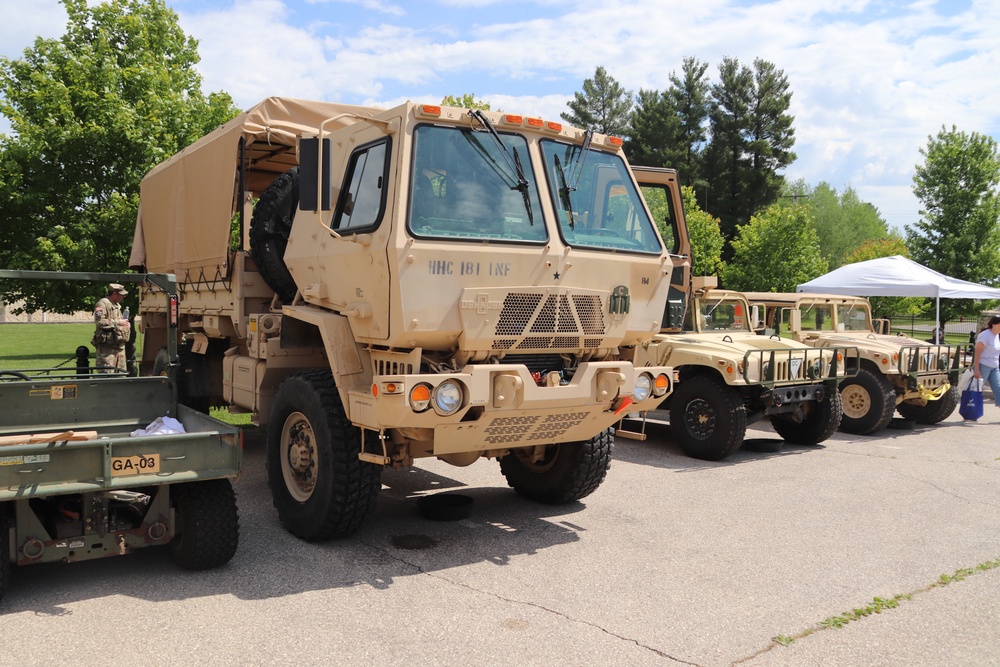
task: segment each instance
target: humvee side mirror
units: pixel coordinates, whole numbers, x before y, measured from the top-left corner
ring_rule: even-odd
[[[299,210],[318,211],[318,187],[322,192],[322,211],[328,211],[332,209],[332,195],[330,174],[332,162],[331,157],[331,141],[328,137],[323,139],[323,146],[322,167],[319,161],[319,137],[302,137],[299,143],[299,160],[300,164],[299,185]]]

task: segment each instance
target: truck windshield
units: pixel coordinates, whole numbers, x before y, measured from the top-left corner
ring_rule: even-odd
[[[744,300],[730,297],[714,298],[710,296],[697,300],[697,308],[688,308],[684,330],[689,331],[703,332],[712,331],[749,331],[748,306]],[[698,322],[692,322],[690,317],[698,317]]]
[[[840,304],[837,308],[838,327],[843,330],[864,331],[872,331],[872,325],[869,319],[867,309],[856,303]]]
[[[560,232],[568,246],[647,253],[662,253],[662,247],[640,197],[632,181],[626,164],[618,155],[551,140],[541,142],[553,204],[558,216]]]
[[[522,168],[527,185],[523,185],[500,145],[487,132],[475,132],[469,129],[423,125],[415,130],[414,168],[412,174],[409,227],[414,236],[422,237],[466,239],[512,242],[541,242],[547,239],[545,225],[532,212],[541,212],[536,179],[529,160]],[[503,143],[516,155],[527,155],[527,143],[521,135],[503,134]]]

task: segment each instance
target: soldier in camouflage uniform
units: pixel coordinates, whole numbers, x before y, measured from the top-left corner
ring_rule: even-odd
[[[96,349],[96,360],[95,364],[97,373],[112,373],[118,371],[125,373],[127,369],[125,346],[130,334],[130,323],[123,315],[120,303],[128,293],[122,285],[111,283],[109,287],[108,295],[98,301],[94,310],[95,334],[91,343]]]

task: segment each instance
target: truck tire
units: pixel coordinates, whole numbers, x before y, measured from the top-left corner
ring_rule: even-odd
[[[670,400],[670,424],[674,437],[682,451],[689,457],[705,460],[715,461],[724,459],[737,451],[745,438],[747,423],[746,407],[738,393],[718,378],[705,375],[698,375],[679,382]]]
[[[268,286],[275,291],[281,300],[287,303],[292,301],[297,290],[296,284],[285,263],[283,257],[299,200],[299,167],[296,166],[275,179],[260,196],[250,223],[250,251],[259,272]]]
[[[234,490],[229,479],[210,480],[177,484],[170,487],[171,501],[176,517],[177,534],[170,544],[171,557],[178,566],[191,570],[207,569],[223,565],[233,558],[238,546],[239,536],[238,514]]]
[[[177,371],[177,388],[178,402],[204,414],[210,414],[211,400],[208,396],[191,396],[191,386],[193,370],[191,366],[192,353],[189,344],[184,344],[178,350],[178,357],[179,367]],[[166,346],[163,346],[158,352],[155,358],[152,371],[152,376],[167,376],[169,358]]]
[[[803,421],[798,423],[788,419],[783,415],[775,415],[771,416],[772,427],[786,441],[793,444],[812,445],[825,441],[835,433],[840,425],[842,416],[841,394],[835,390],[825,391],[823,400],[809,405],[807,414]]]
[[[608,428],[586,441],[554,444],[547,447],[544,458],[535,462],[530,461],[531,447],[515,449],[499,460],[501,470],[509,485],[520,497],[547,504],[561,504],[579,500],[593,493],[604,480],[610,465],[614,442],[614,428]]]
[[[923,404],[905,402],[898,405],[897,410],[904,419],[927,425],[939,423],[951,415],[959,404],[959,393],[957,387],[953,386],[937,400],[927,401]]]
[[[9,584],[10,568],[10,546],[9,533],[10,525],[5,506],[0,506],[0,600],[2,600]]]
[[[282,383],[275,397],[268,423],[266,465],[273,503],[283,526],[291,533],[306,541],[317,541],[346,536],[356,532],[374,508],[380,488],[381,466],[360,461],[361,431],[347,419],[330,370],[309,370],[292,375]]]
[[[843,432],[862,435],[872,434],[885,428],[891,420],[896,407],[895,393],[889,381],[879,372],[861,366],[857,376],[844,379],[839,386],[843,411],[843,416],[840,427]]]

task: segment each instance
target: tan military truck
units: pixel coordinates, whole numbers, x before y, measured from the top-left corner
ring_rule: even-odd
[[[897,410],[904,419],[923,424],[938,423],[951,415],[958,403],[957,381],[961,368],[960,348],[943,344],[929,344],[901,335],[892,336],[875,333],[869,301],[860,297],[807,293],[747,293],[748,299],[759,308],[763,318],[759,326],[818,348],[847,345],[857,346],[861,354],[857,374],[839,382],[844,414],[840,428],[845,433],[872,434],[886,427]]]
[[[692,292],[682,332],[661,334],[642,349],[651,363],[670,364],[679,375],[679,382],[664,406],[668,411],[671,429],[680,448],[688,455],[699,459],[720,460],[737,451],[745,439],[748,425],[765,417],[769,418],[774,429],[784,440],[798,444],[818,444],[833,435],[840,424],[841,406],[836,384],[848,374],[846,359],[857,352],[851,348],[815,349],[788,339],[758,336],[751,327],[750,305],[741,293],[716,288],[715,277],[697,277],[692,280]]]
[[[492,457],[518,495],[546,503],[572,502],[598,489],[609,467],[615,424],[626,410],[655,408],[673,389],[669,367],[633,363],[636,350],[660,329],[676,265],[687,260],[666,253],[621,150],[621,140],[538,118],[407,102],[390,110],[271,97],[152,170],[143,181],[132,264],[176,273],[182,292],[178,312],[166,312],[158,302],[142,299],[143,365],[147,372],[162,373],[167,319],[177,317],[184,335],[180,356],[182,400],[198,406],[225,405],[267,425],[267,475],[280,520],[292,533],[311,541],[345,535],[356,530],[375,505],[383,466],[404,467],[425,456],[461,466]]]

